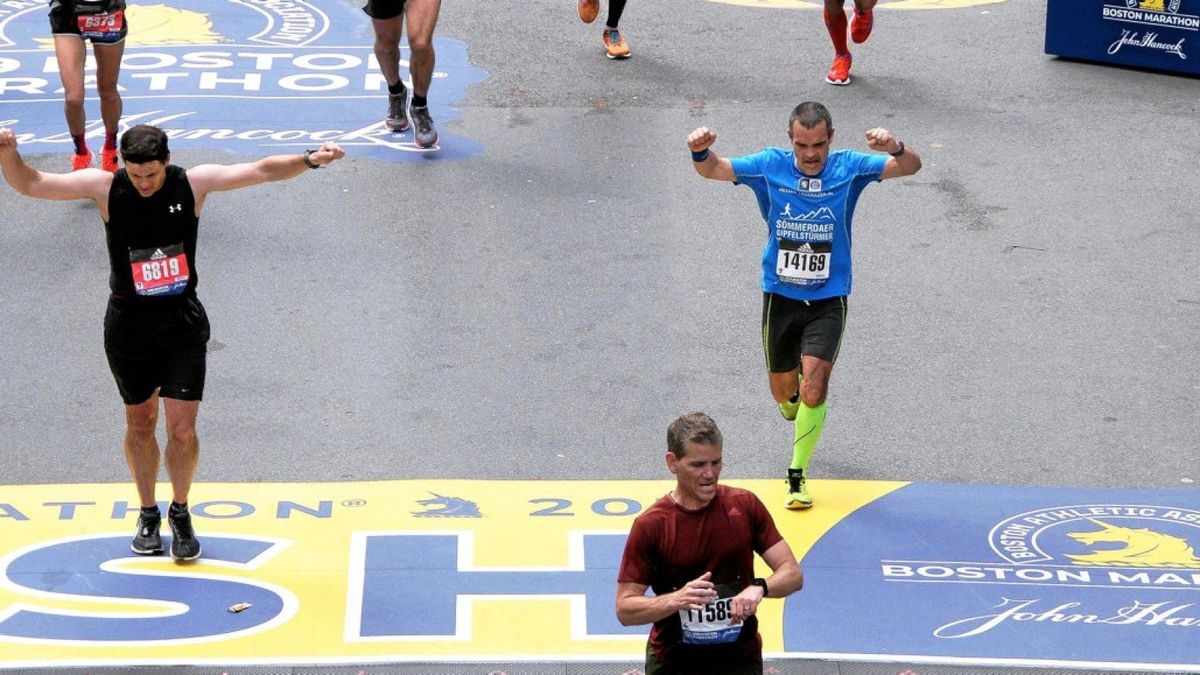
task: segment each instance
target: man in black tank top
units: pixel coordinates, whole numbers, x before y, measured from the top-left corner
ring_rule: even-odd
[[[197,277],[195,259],[198,219],[207,194],[293,178],[306,171],[322,167],[344,156],[342,149],[332,142],[298,155],[276,155],[248,163],[229,165],[205,164],[186,170],[169,163],[168,136],[156,127],[141,124],[124,133],[119,146],[126,167],[113,173],[91,168],[64,174],[40,172],[27,164],[18,153],[15,134],[8,128],[0,128],[0,168],[6,181],[22,195],[49,200],[93,199],[105,224],[110,264],[110,297],[104,323],[105,352],[126,410],[125,455],[142,507],[131,549],[139,555],[159,555],[163,550],[155,489],[161,457],[165,461],[173,492],[167,516],[172,533],[171,556],[180,561],[198,558],[202,549],[193,532],[187,501],[200,454],[195,424],[203,391],[209,322],[196,293]],[[165,412],[168,441],[165,453],[160,453],[155,434],[160,398]]]

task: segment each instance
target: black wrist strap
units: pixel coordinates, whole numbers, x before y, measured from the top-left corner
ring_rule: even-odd
[[[898,141],[900,147],[896,152],[888,153],[893,157],[898,157],[904,154],[905,150],[905,145],[902,141]]]
[[[762,588],[764,597],[767,597],[769,594],[769,589],[765,579],[761,578],[754,578],[751,583],[752,585],[756,585]]]
[[[322,168],[322,165],[313,161],[310,156],[315,151],[310,149],[303,152],[303,160],[306,166],[307,166],[311,169],[317,169]]]

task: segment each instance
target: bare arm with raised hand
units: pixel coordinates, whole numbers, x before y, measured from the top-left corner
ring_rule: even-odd
[[[90,199],[95,200],[106,217],[107,195],[112,182],[112,174],[98,169],[86,169],[64,174],[42,172],[27,164],[18,152],[18,140],[12,129],[0,127],[0,168],[6,181],[20,194],[39,199],[56,200]]]
[[[230,165],[209,164],[199,165],[187,170],[188,179],[196,198],[197,212],[199,212],[207,193],[234,190],[264,183],[292,179],[310,169],[323,167],[343,157],[345,153],[339,145],[327,140],[320,149],[305,153],[268,156],[257,161]]]
[[[691,132],[686,139],[689,149],[693,154],[693,165],[697,173],[708,179],[727,181],[733,182],[736,178],[732,165],[728,159],[720,157],[711,151],[711,146],[715,143],[717,135],[706,127],[700,127]]]
[[[918,172],[922,165],[921,159],[916,151],[897,140],[891,132],[883,128],[872,128],[865,133],[868,145],[872,150],[889,153],[892,157],[888,159],[881,176],[881,180],[912,175]]]

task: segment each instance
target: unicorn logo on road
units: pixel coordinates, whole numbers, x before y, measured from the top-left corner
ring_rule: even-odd
[[[1069,537],[1091,548],[1100,543],[1115,543],[1124,544],[1123,548],[1098,550],[1087,554],[1067,554],[1077,565],[1136,567],[1200,568],[1200,558],[1196,557],[1192,546],[1183,538],[1154,531],[1147,528],[1132,528],[1114,525],[1091,517],[1087,519],[1103,529],[1091,532],[1068,533]]]
[[[444,496],[432,493],[434,497],[430,499],[418,500],[418,504],[423,507],[429,507],[424,511],[411,512],[414,517],[442,517],[465,518],[478,518],[482,517],[479,507],[475,502],[455,497]]]

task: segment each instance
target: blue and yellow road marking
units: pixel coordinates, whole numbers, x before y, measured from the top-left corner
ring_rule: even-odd
[[[647,628],[619,626],[613,612],[616,573],[631,520],[672,486],[666,481],[507,481],[417,480],[361,483],[199,484],[190,504],[205,556],[191,565],[135,556],[128,549],[137,513],[127,484],[0,487],[0,666],[190,663],[251,664],[469,661],[634,660],[641,658]],[[967,664],[1014,663],[1200,669],[1193,636],[1200,627],[1200,558],[1200,498],[1182,491],[1129,491],[914,484],[896,482],[812,481],[818,505],[802,513],[783,510],[783,480],[730,481],[761,496],[805,568],[806,588],[784,601],[768,600],[759,612],[765,652],[772,657],[868,658]]]
[[[199,484],[193,491],[191,509],[205,555],[192,565],[132,555],[128,548],[137,514],[129,485],[11,486],[0,490],[0,665],[194,662],[245,663],[412,661],[489,659],[639,659],[647,628],[619,626],[613,612],[616,571],[631,519],[670,489],[671,483],[656,481],[430,481],[290,484]],[[801,556],[828,527],[902,484],[818,482],[822,503],[808,514],[776,513],[781,529]],[[766,650],[782,653],[783,602],[769,602],[761,614]],[[784,481],[729,481],[755,490],[769,503],[782,504]],[[227,609],[241,603],[251,606],[235,614]]]
[[[174,149],[206,148],[251,155],[269,154],[319,146],[323,141],[335,141],[354,154],[392,162],[460,159],[480,155],[484,149],[477,141],[447,133],[445,125],[461,115],[455,104],[466,98],[468,87],[487,79],[487,73],[469,63],[464,41],[434,37],[437,62],[429,97],[430,112],[440,128],[437,149],[422,149],[413,142],[412,131],[394,134],[384,126],[387,87],[374,55],[369,17],[343,0],[289,0],[285,2],[247,2],[240,0],[173,0],[167,3],[130,0],[127,12],[130,27],[123,58],[119,87],[124,103],[122,125],[152,124],[168,131]],[[0,126],[13,127],[22,146],[32,152],[65,151],[72,142],[62,123],[62,93],[52,41],[47,36],[45,0],[8,0],[0,3],[0,94],[6,109]],[[95,59],[89,55],[84,75],[88,98],[95,99]],[[95,118],[88,125],[87,138],[103,139],[103,123]],[[407,43],[401,45],[401,76],[410,84]]]
[[[1200,626],[1200,559],[1194,549],[1200,542],[1200,497],[1194,491],[1042,488],[911,484],[868,505],[828,531],[804,559],[807,582],[804,602],[789,603],[784,618],[785,649],[862,655],[917,653],[928,659],[977,664],[1016,663],[1142,670],[1200,671],[1196,639]]]

